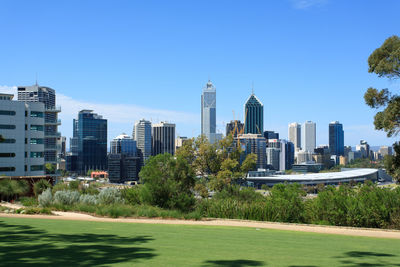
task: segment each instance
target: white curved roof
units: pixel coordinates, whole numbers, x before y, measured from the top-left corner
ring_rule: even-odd
[[[368,176],[373,175],[378,172],[378,169],[363,168],[361,169],[356,169],[338,172],[324,173],[297,174],[291,175],[274,175],[262,177],[247,177],[247,179],[254,180],[273,180],[278,181],[276,180],[287,181],[302,181],[309,180],[307,181],[329,180],[348,179],[357,178],[361,176]]]

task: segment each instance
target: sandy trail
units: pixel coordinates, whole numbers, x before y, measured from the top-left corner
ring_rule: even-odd
[[[211,219],[198,221],[171,219],[157,219],[135,218],[111,218],[97,217],[86,214],[71,212],[65,212],[55,211],[53,215],[33,215],[0,213],[0,217],[33,218],[51,219],[60,220],[76,220],[87,221],[110,222],[135,223],[165,224],[178,225],[189,225],[212,226],[224,226],[245,227],[271,229],[281,230],[300,231],[317,233],[330,234],[383,238],[400,239],[400,231],[396,230],[343,227],[297,224],[251,221],[227,219]],[[12,208],[19,208],[22,206],[6,203],[8,204],[3,203],[0,205]]]

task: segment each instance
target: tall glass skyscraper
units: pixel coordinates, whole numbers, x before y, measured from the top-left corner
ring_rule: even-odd
[[[336,121],[329,123],[329,147],[331,155],[342,156],[344,155],[344,136],[343,125],[337,121]]]
[[[289,141],[290,141],[294,144],[295,148],[300,149],[301,147],[301,124],[294,122],[295,123],[290,123],[288,129],[288,135]]]
[[[245,134],[249,133],[254,134],[263,134],[263,119],[264,121],[263,114],[263,105],[259,99],[252,93],[246,102],[244,106],[244,114],[245,118],[244,127],[244,132]]]
[[[136,142],[139,157],[141,158],[141,166],[143,166],[147,159],[151,156],[152,152],[152,129],[151,122],[143,119],[141,120],[136,122],[134,126],[132,134],[133,138]]]
[[[210,79],[203,90],[201,97],[201,134],[205,136],[211,142],[209,143],[214,143],[216,138],[216,89],[210,81]]]
[[[107,120],[102,118],[103,117],[90,110],[81,110],[78,115],[78,118],[73,120],[73,139],[75,139],[75,145],[77,146],[72,148],[77,152],[77,171],[80,173],[85,173],[90,169],[94,170],[99,169],[104,171],[107,167],[106,163],[107,161]]]

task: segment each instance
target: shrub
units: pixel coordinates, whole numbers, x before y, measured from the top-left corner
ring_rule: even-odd
[[[26,207],[33,206],[37,206],[38,204],[38,200],[34,197],[23,197],[19,199],[22,205]]]
[[[19,180],[4,179],[0,180],[0,199],[3,199],[8,201],[11,199],[15,199],[28,193],[30,188],[28,182],[24,180]]]
[[[69,189],[72,190],[78,191],[79,190],[80,182],[81,181],[73,181],[69,182]]]
[[[47,207],[51,205],[53,199],[51,191],[51,189],[49,188],[47,189],[39,195],[38,200],[39,206],[43,207]]]
[[[125,201],[127,203],[132,205],[136,205],[141,203],[142,201],[141,193],[142,189],[140,185],[129,188],[124,188],[121,192],[122,197]]]
[[[86,205],[97,205],[98,203],[98,197],[95,195],[90,195],[85,194],[81,195],[79,199],[79,203]]]
[[[33,189],[34,192],[36,196],[38,196],[48,188],[51,188],[51,185],[48,180],[42,179],[40,180],[34,184]]]
[[[98,186],[91,184],[90,185],[86,187],[84,186],[81,187],[80,191],[82,194],[97,195],[100,193],[99,188],[98,190]]]
[[[76,191],[57,191],[54,196],[54,202],[55,204],[68,205],[72,205],[80,201],[80,193]]]
[[[122,198],[121,193],[118,189],[109,187],[111,188],[106,188],[102,190],[101,191],[98,196],[99,203],[105,205],[107,205],[119,203],[123,203],[124,201]]]
[[[58,191],[64,191],[69,190],[69,188],[68,184],[64,183],[60,182],[62,183],[57,183],[57,184],[53,186],[52,191],[53,195]]]
[[[52,213],[50,209],[48,208],[38,208],[34,207],[36,208],[29,208],[25,209],[25,214],[44,214],[51,215]]]

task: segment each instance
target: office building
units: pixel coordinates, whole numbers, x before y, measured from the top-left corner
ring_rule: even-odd
[[[125,134],[121,134],[115,138],[110,142],[110,153],[108,156],[108,167],[109,181],[113,183],[123,183],[127,181],[132,181],[138,179],[138,174],[140,170],[140,159],[137,155],[136,141],[133,140],[133,138]]]
[[[141,166],[143,166],[150,157],[152,153],[152,129],[151,122],[143,119],[141,120],[136,122],[134,126],[132,135],[134,140],[136,141],[136,143],[138,151],[138,156],[140,157],[141,161]]]
[[[370,147],[366,140],[360,140],[360,144],[356,145],[356,151],[360,153],[362,159],[363,158],[370,158]]]
[[[290,123],[288,127],[288,137],[289,141],[293,143],[295,147],[295,149],[301,149],[301,124],[294,122],[295,123]]]
[[[73,140],[71,143],[71,151],[75,152],[77,156],[77,172],[83,174],[87,173],[88,170],[105,170],[107,167],[107,120],[90,110],[81,110],[78,115],[77,119],[73,120]]]
[[[44,166],[45,162],[44,158],[45,152],[44,144],[45,132],[45,107],[43,103],[39,102],[34,102],[28,103],[17,101],[13,101],[13,95],[7,94],[0,94],[0,134],[3,139],[0,143],[0,175],[13,176],[39,176],[45,174]]]
[[[247,155],[252,153],[257,155],[257,160],[256,169],[260,168],[265,169],[266,167],[266,142],[265,138],[261,135],[255,134],[244,134],[239,136],[238,135],[237,141],[239,141],[240,145],[241,148],[244,153],[242,153],[241,158],[241,163],[243,162]]]
[[[234,136],[232,137],[237,137],[238,135],[239,134],[243,132],[243,130],[244,124],[239,120],[234,120],[227,123],[226,128],[226,136],[230,135],[231,134]]]
[[[59,152],[58,157],[60,159],[65,159],[66,153],[66,138],[65,136],[61,136],[57,138],[57,151]]]
[[[210,79],[203,90],[201,97],[201,134],[205,136],[211,144],[215,143],[216,125],[216,89],[210,81]]]
[[[263,109],[263,105],[261,101],[252,93],[248,99],[247,100],[244,106],[244,112],[245,118],[244,133],[247,134],[263,134],[263,129],[264,131],[263,124],[264,118]]]
[[[267,168],[270,169],[278,171],[280,170],[280,148],[268,147],[266,149],[266,160]]]
[[[174,155],[175,149],[175,124],[164,122],[162,122],[158,124],[153,124],[152,129],[152,155],[154,156],[160,154],[168,153],[172,155]]]
[[[288,170],[292,168],[292,166],[294,163],[294,158],[295,150],[294,145],[292,142],[285,140],[280,140],[280,147],[281,145],[280,151],[279,170],[282,171]]]
[[[279,139],[279,133],[277,133],[273,131],[264,131],[264,136],[267,140],[268,143],[268,140],[273,139]]]
[[[316,147],[316,125],[315,123],[310,121],[306,121],[302,126],[301,138],[301,142],[302,150],[308,152],[313,152]]]
[[[56,97],[55,90],[51,88],[42,86],[36,84],[32,86],[18,86],[18,101],[31,102],[39,102],[43,103],[45,108],[44,115],[44,157],[45,163],[50,163],[56,165],[59,158],[58,156],[61,154],[61,147],[57,147],[57,140],[61,135],[58,131],[58,126],[61,125],[61,121],[58,118],[58,113],[61,112],[61,108],[56,106]]]
[[[137,156],[137,152],[136,141],[130,136],[124,133],[122,133],[122,134],[114,138],[110,143],[110,153],[113,154],[124,154],[130,156]]]
[[[329,123],[329,146],[331,155],[342,156],[344,156],[344,136],[343,125],[337,121],[336,121]]]

